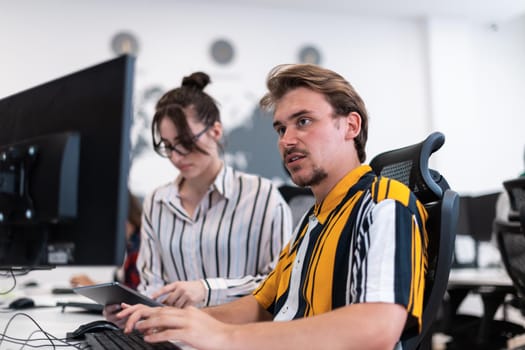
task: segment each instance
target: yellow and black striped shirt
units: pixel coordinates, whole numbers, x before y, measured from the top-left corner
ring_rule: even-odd
[[[273,314],[275,320],[288,320],[321,314],[342,306],[356,303],[377,302],[395,303],[405,306],[409,315],[405,331],[417,331],[421,325],[425,273],[427,264],[426,250],[427,238],[425,227],[427,213],[424,207],[404,184],[394,180],[376,176],[368,165],[362,165],[349,173],[332,189],[323,202],[314,206],[304,217],[301,224],[297,227],[291,240],[281,253],[276,268],[253,293],[259,303]]]

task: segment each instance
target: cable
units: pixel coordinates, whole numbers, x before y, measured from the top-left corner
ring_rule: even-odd
[[[6,291],[4,291],[0,292],[0,295],[5,295],[9,293],[15,289],[16,287],[16,280],[15,275],[13,270],[12,269],[7,272],[9,273],[10,271],[10,275],[13,280],[13,284],[11,288]],[[8,277],[7,273],[5,276]]]
[[[37,344],[39,345],[30,344],[30,342],[37,342],[46,341],[50,338],[39,338],[31,339],[31,335],[32,336],[37,333],[41,333],[41,330],[36,330],[26,339],[21,338],[17,338],[4,335],[5,341],[11,343],[11,344],[22,345],[21,349],[25,347],[35,348],[39,348],[43,347],[48,348],[50,344]],[[78,349],[85,349],[76,344],[66,342],[62,339],[57,338],[49,334],[54,340],[64,342],[64,344],[54,344],[55,347],[68,347],[72,346]]]
[[[17,313],[11,317],[7,323],[2,333],[0,333],[0,346],[4,341],[13,344],[21,345],[21,348],[26,347],[36,348],[45,347],[49,347],[50,343],[53,347],[53,349],[66,347],[72,347],[76,349],[83,350],[87,349],[81,342],[80,344],[67,341],[67,339],[61,338],[56,337],[49,333],[43,330],[36,320],[29,315],[25,313]],[[27,339],[18,338],[7,336],[7,331],[11,323],[17,316],[21,316],[29,318],[36,326],[38,330],[33,331]],[[44,338],[31,339],[32,336],[37,333],[41,333],[46,337]],[[49,344],[40,344],[34,345],[29,342],[36,342],[36,341],[40,342],[48,340]],[[54,343],[59,341],[59,344]]]

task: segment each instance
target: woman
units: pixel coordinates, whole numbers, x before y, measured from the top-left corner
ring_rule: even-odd
[[[197,72],[182,80],[182,86],[166,93],[158,102],[152,124],[154,149],[160,155],[169,159],[179,172],[175,181],[159,187],[145,200],[140,250],[137,265],[141,279],[138,290],[154,298],[159,298],[167,305],[182,307],[189,305],[206,306],[224,303],[250,293],[272,269],[283,244],[287,242],[292,230],[292,219],[289,207],[270,180],[237,171],[225,164],[221,157],[222,147],[220,143],[223,133],[219,110],[214,100],[203,90],[211,80],[205,73]]]

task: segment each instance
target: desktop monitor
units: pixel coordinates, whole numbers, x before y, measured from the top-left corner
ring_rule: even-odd
[[[121,265],[125,250],[125,224],[128,210],[129,134],[132,117],[132,89],[135,59],[130,56],[121,56],[1,99],[0,104],[0,270],[26,270],[51,268],[61,265]]]
[[[470,196],[468,195],[460,197],[460,212],[457,231],[459,235],[468,235],[477,241],[492,241],[493,224],[496,214],[496,202],[501,192],[495,192],[476,196]]]
[[[495,192],[476,196],[470,197],[468,205],[470,233],[475,240],[488,242],[492,240],[493,236],[493,224],[496,214],[496,202],[501,192]]]

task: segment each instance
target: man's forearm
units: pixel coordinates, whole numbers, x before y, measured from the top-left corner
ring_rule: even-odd
[[[402,306],[393,304],[377,304],[357,304],[345,307],[313,317],[299,319],[292,321],[284,321],[255,323],[238,326],[232,326],[225,341],[228,349],[247,349],[260,350],[270,349],[274,350],[295,348],[302,349],[351,349],[362,350],[393,349],[401,334],[406,320],[407,314]]]
[[[216,319],[226,323],[239,324],[271,320],[272,318],[270,313],[263,309],[252,295],[248,295],[237,300],[229,303],[203,309],[203,311]]]

